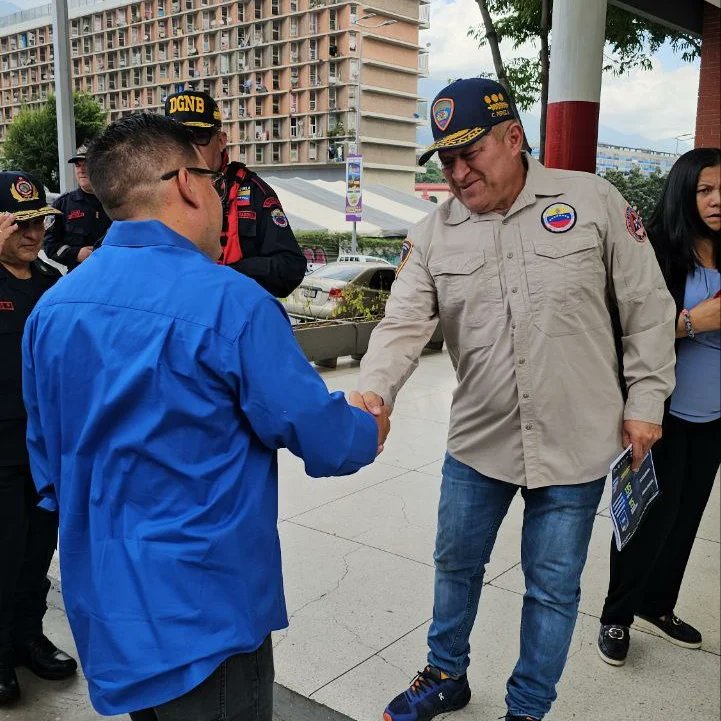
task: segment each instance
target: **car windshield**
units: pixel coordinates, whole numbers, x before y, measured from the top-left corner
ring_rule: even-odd
[[[307,276],[308,279],[321,278],[326,278],[336,280],[344,281],[348,282],[355,278],[360,272],[359,268],[334,265],[326,265],[314,271]]]

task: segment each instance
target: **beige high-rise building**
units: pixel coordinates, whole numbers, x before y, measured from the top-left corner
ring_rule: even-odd
[[[191,88],[208,92],[218,100],[229,137],[230,156],[262,172],[291,177],[336,179],[343,176],[345,157],[356,149],[356,135],[363,155],[365,180],[412,192],[416,165],[416,129],[427,117],[427,101],[418,97],[418,78],[428,73],[428,52],[419,45],[419,30],[429,25],[429,0],[375,0],[365,3],[340,0],[109,0],[70,0],[70,49],[74,90],[93,94],[112,119],[137,110],[162,111],[165,96],[177,90]],[[24,107],[39,107],[53,90],[54,60],[49,5],[0,19],[0,143],[12,119]]]

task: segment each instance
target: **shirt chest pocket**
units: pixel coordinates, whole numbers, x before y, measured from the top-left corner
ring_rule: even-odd
[[[445,256],[435,259],[429,263],[429,269],[436,285],[440,310],[456,312],[468,308],[489,303],[502,303],[502,297],[500,283],[496,261],[484,249],[471,253]]]
[[[524,243],[524,250],[527,284],[532,307],[536,310],[544,306],[555,310],[569,310],[581,304],[595,294],[599,287],[603,288],[605,283],[605,271],[597,235],[593,231],[568,237],[552,236],[548,239],[535,237]]]
[[[441,257],[430,262],[429,269],[435,283],[441,320],[450,342],[454,337],[460,347],[481,347],[493,344],[500,332],[503,301],[496,259],[484,250],[471,253]]]
[[[524,256],[529,300],[535,324],[548,335],[559,335],[570,334],[587,330],[599,324],[598,307],[605,297],[606,275],[598,236],[591,231],[570,236],[535,237],[524,242]]]

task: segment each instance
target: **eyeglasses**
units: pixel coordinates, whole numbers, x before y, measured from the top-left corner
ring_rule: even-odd
[[[185,169],[190,172],[200,175],[206,175],[210,177],[211,183],[218,194],[222,199],[225,195],[226,187],[226,179],[224,173],[218,171],[214,171],[206,168],[190,167],[186,167]],[[176,170],[170,171],[160,176],[160,180],[168,180],[177,176],[182,168]]]
[[[191,131],[193,138],[193,142],[198,146],[208,146],[218,131],[214,128],[193,128]]]

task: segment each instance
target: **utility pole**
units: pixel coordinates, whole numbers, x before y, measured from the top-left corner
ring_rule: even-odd
[[[67,161],[76,151],[72,79],[72,67],[69,50],[69,28],[67,0],[52,0],[52,24],[54,56],[55,91],[56,107],[60,192],[64,193],[74,188],[76,183],[73,168]]]

